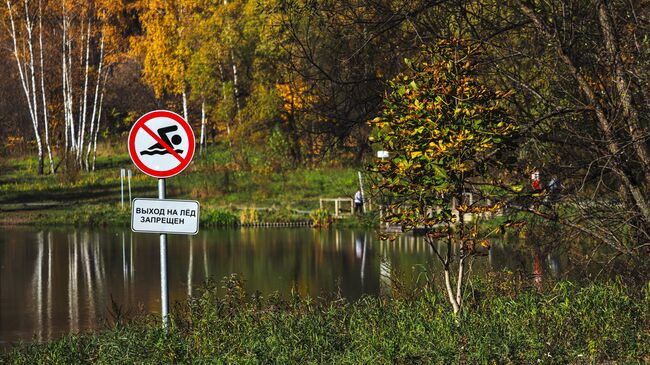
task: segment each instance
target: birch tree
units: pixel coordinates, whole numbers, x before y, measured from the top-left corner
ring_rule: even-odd
[[[425,240],[443,268],[445,289],[454,313],[459,313],[463,307],[463,291],[468,261],[490,249],[489,241],[478,233],[479,215],[499,210],[508,193],[520,189],[501,185],[499,177],[504,165],[500,159],[512,144],[517,128],[506,112],[505,101],[507,94],[491,90],[480,82],[476,74],[475,57],[477,49],[463,42],[452,40],[439,42],[436,46],[423,51],[417,60],[406,62],[408,69],[390,82],[391,91],[386,98],[382,114],[371,122],[378,130],[377,142],[390,152],[390,159],[376,160],[372,170],[381,176],[374,188],[386,198],[389,213],[385,217],[387,222],[400,225],[404,230],[422,228],[426,231]],[[465,220],[465,213],[475,213],[473,221]],[[474,199],[466,198],[469,192]]]
[[[43,120],[45,143],[47,149],[50,173],[54,174],[55,172],[50,139],[48,111],[48,107],[45,84],[45,74],[43,50],[43,21],[42,0],[39,0],[39,13],[38,17],[39,21],[39,49],[40,71],[40,78],[43,112]]]
[[[61,0],[61,48],[62,92],[65,127],[65,143],[66,153],[73,157],[77,165],[88,170],[94,169],[98,134],[101,115],[101,109],[107,72],[106,57],[107,34],[109,34],[108,44],[111,52],[116,52],[119,48],[114,32],[111,28],[119,25],[110,23],[123,6],[122,2],[99,1],[76,3],[72,0]],[[90,158],[93,154],[92,164]]]
[[[38,92],[36,84],[37,75],[36,75],[34,43],[34,20],[33,9],[30,9],[29,0],[24,0],[22,6],[13,4],[11,0],[5,0],[10,26],[10,35],[13,47],[13,52],[22,89],[27,101],[29,115],[32,125],[37,149],[38,159],[38,173],[43,175],[44,169],[43,142],[42,144],[39,110],[42,108],[46,114],[46,106],[42,105],[39,108],[38,101]],[[39,33],[41,35],[38,40],[42,40],[42,24],[39,17]],[[45,104],[44,94],[44,90],[42,89],[43,102]],[[39,48],[41,57],[42,61],[42,48]],[[21,26],[25,28],[21,31],[18,27]],[[50,153],[50,164],[52,167],[51,157]],[[41,68],[41,78],[43,73]],[[19,14],[23,13],[22,18]],[[45,122],[48,119],[44,117]]]

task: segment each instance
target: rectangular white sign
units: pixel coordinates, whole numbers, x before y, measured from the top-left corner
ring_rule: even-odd
[[[132,201],[132,230],[135,232],[160,233],[185,234],[193,235],[198,233],[199,227],[199,212],[200,208],[199,201],[163,199],[157,199],[137,198]]]

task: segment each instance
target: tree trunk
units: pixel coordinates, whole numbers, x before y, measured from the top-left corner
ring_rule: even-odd
[[[453,242],[449,237],[446,244],[447,252],[443,262],[444,272],[444,279],[448,297],[449,301],[452,306],[454,315],[460,312],[460,308],[459,304],[454,295],[452,282],[451,281],[451,275],[450,273],[452,260],[452,248]],[[441,256],[438,257],[441,258]]]
[[[449,266],[446,265],[444,268],[444,275],[445,285],[447,292],[449,301],[452,306],[453,310],[453,313],[456,314],[460,311],[460,308],[454,296],[452,285],[450,277],[450,270]]]
[[[49,130],[48,111],[45,88],[44,83],[44,74],[45,74],[43,58],[42,23],[42,2],[43,1],[39,0],[39,53],[41,74],[40,75],[42,97],[43,113],[43,120],[45,139],[45,144],[47,149],[50,171],[53,175],[55,173],[50,141],[49,138]]]
[[[596,116],[597,124],[606,142],[607,151],[611,154],[614,166],[614,170],[621,179],[623,183],[629,190],[635,201],[636,206],[644,217],[646,222],[650,222],[650,206],[646,198],[637,184],[635,184],[633,177],[629,176],[627,170],[621,162],[621,152],[617,143],[613,125],[608,119],[595,94],[591,87],[580,72],[557,39],[555,39],[552,33],[531,8],[524,4],[520,3],[521,8],[524,14],[529,17],[539,32],[543,35],[550,41],[554,43],[557,54],[562,61],[569,69],[570,73],[576,80],[581,90],[587,99]]]
[[[63,42],[63,86],[64,113],[67,127],[66,134],[66,139],[69,138],[69,145],[68,147],[70,152],[76,152],[77,148],[77,142],[73,109],[72,57],[72,45],[71,38],[68,32],[68,27],[69,19],[66,12],[65,5],[65,1],[63,0],[62,3],[62,14],[63,32],[62,36]],[[66,156],[71,156],[74,154],[66,154]]]
[[[238,83],[238,79],[237,66],[235,60],[234,52],[231,48],[231,50],[230,54],[231,58],[233,77],[233,90],[235,99],[237,115],[237,118],[239,118],[241,109],[240,105]]]
[[[22,64],[19,54],[18,41],[14,18],[10,0],[6,0],[11,29],[11,37],[13,45],[14,54],[22,87],[26,97],[29,111],[35,136],[36,143],[38,151],[38,173],[43,175],[43,154],[42,143],[39,130],[37,95],[35,76],[32,30],[32,25],[28,7],[28,0],[24,1],[25,13],[25,23],[27,34],[27,38],[28,60],[25,61],[25,65]]]
[[[185,121],[189,123],[188,116],[187,98],[187,94],[185,86],[183,88],[182,97],[183,115]]]
[[[619,49],[613,28],[611,15],[605,1],[600,0],[598,6],[599,20],[611,66],[614,72],[614,81],[623,109],[623,116],[635,151],[644,168],[644,175],[646,183],[650,181],[650,155],[646,146],[647,135],[640,123],[638,113],[633,103],[628,88],[631,83],[625,79],[619,55]]]
[[[69,122],[67,110],[67,76],[66,47],[67,27],[66,22],[65,7],[62,1],[62,23],[63,27],[62,36],[62,52],[61,56],[62,62],[61,61],[62,71],[62,96],[64,111],[64,155],[66,155],[70,147],[69,144]]]
[[[95,131],[93,138],[93,152],[92,169],[94,172],[96,163],[97,145],[97,140],[100,124],[102,112],[103,99],[106,82],[109,73],[105,73],[104,80],[102,84],[100,95],[100,99],[98,109],[98,113]]]
[[[459,265],[457,277],[456,288],[456,302],[459,310],[462,309],[463,299],[463,295],[462,297],[463,292],[462,287],[464,276],[464,272],[465,258],[461,252],[461,256],[459,260]]]
[[[200,155],[203,155],[203,150],[205,142],[204,137],[205,139],[205,129],[206,125],[205,110],[205,103],[206,102],[202,101],[201,106],[201,122],[200,143]]]
[[[34,116],[33,125],[34,123],[35,134],[38,152],[38,174],[41,175],[44,173],[44,161],[42,141],[39,130],[37,95],[36,81],[34,60],[33,41],[32,31],[33,27],[28,7],[29,2],[26,0],[24,1],[25,11],[26,29],[28,33],[29,64],[31,84],[31,93]]]
[[[98,105],[99,94],[101,81],[103,62],[104,40],[103,34],[100,41],[100,52],[96,83],[92,109],[92,113],[90,121],[90,126],[88,142],[87,147],[87,151],[85,157],[85,162],[86,168],[89,172],[91,169],[89,158],[92,150],[91,149],[94,141],[94,137],[95,123],[96,125],[95,118],[97,113]]]
[[[79,130],[77,157],[79,164],[81,164],[82,160],[84,142],[86,125],[87,103],[88,87],[89,72],[90,42],[90,34],[91,22],[88,18],[86,39],[85,60],[84,82],[83,95],[83,100],[80,106],[80,122],[81,124]]]

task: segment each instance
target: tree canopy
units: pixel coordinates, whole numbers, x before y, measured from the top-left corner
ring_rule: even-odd
[[[391,90],[386,98],[382,114],[371,122],[378,128],[376,142],[388,150],[390,158],[378,161],[371,169],[381,175],[376,189],[382,193],[388,221],[400,225],[405,229],[425,229],[425,239],[442,263],[445,275],[445,284],[455,313],[462,307],[462,284],[465,261],[477,252],[478,246],[489,248],[489,242],[477,236],[477,218],[471,224],[464,219],[465,213],[475,213],[477,217],[502,207],[508,189],[503,189],[499,176],[507,171],[502,162],[504,151],[513,140],[518,127],[508,115],[505,103],[508,93],[491,90],[478,79],[476,63],[478,47],[459,40],[439,41],[432,48],[425,48],[415,60],[405,60],[407,71],[398,75],[389,83]],[[449,272],[457,262],[456,295]],[[442,239],[448,247],[442,250],[435,244]],[[465,199],[468,193],[472,194],[472,200]],[[452,246],[459,251],[452,253]]]
[[[404,118],[401,130],[383,130],[385,141],[405,150],[400,164],[406,174],[400,181],[404,188],[413,188],[416,180],[428,184],[417,187],[444,194],[479,183],[499,183],[504,190],[515,187],[530,196],[511,201],[509,207],[555,222],[580,235],[603,242],[623,254],[636,254],[650,243],[650,146],[650,123],[648,8],[643,2],[603,1],[530,1],[364,0],[319,2],[299,0],[216,0],[30,1],[4,0],[0,12],[3,27],[0,33],[3,88],[0,104],[0,136],[5,143],[2,153],[28,152],[37,155],[42,173],[58,173],[77,166],[92,169],[97,142],[122,139],[133,119],[151,109],[168,108],[187,114],[192,124],[205,133],[202,144],[227,144],[232,152],[232,169],[278,170],[329,163],[360,166],[374,154],[369,137],[394,117]],[[429,65],[403,61],[419,59],[420,50],[450,39],[463,39],[478,57],[467,66],[456,64],[458,78],[451,91],[442,93],[433,86],[420,90],[420,84],[436,85],[447,72],[443,64]],[[517,120],[516,143],[512,148],[500,148],[501,138],[514,132],[505,127]],[[434,60],[454,63],[455,58],[434,47],[427,51]],[[500,108],[503,96],[480,90],[513,90],[506,112]],[[550,181],[560,182],[553,204],[538,204],[550,191]],[[528,183],[532,172],[541,175],[542,191],[532,191]],[[453,117],[473,133],[437,122]],[[465,88],[476,91],[471,106],[462,103]],[[428,136],[430,145],[418,144],[411,138]],[[509,166],[508,176],[498,181],[497,172]],[[409,123],[428,118],[432,123],[417,126]],[[480,96],[499,104],[481,104]],[[387,114],[384,98],[396,115]],[[394,79],[404,71],[409,80]],[[453,106],[437,104],[436,96]],[[380,122],[367,123],[379,115]]]

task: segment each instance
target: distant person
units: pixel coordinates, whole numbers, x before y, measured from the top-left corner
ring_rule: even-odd
[[[559,179],[555,176],[553,176],[553,177],[549,183],[548,186],[550,192],[554,192],[559,191],[560,187],[561,187]]]
[[[548,192],[549,196],[545,199],[545,201],[553,203],[557,201],[559,198],[562,186],[560,181],[558,177],[557,176],[553,176],[548,185]]]
[[[357,190],[357,191],[354,196],[354,209],[356,214],[361,213],[363,213],[363,195],[360,190]]]
[[[531,178],[531,184],[534,191],[541,191],[542,189],[542,185],[539,171],[535,170],[531,173],[530,180]]]

